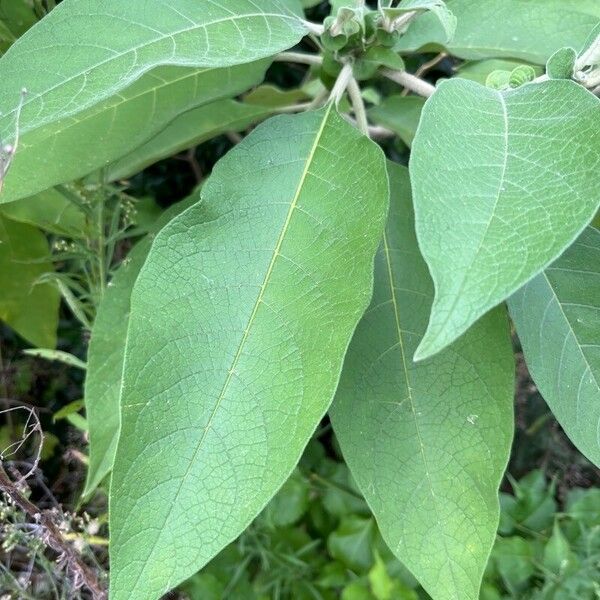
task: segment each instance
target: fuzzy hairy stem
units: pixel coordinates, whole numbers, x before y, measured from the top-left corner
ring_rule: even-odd
[[[424,97],[430,97],[434,93],[436,88],[432,84],[409,73],[404,71],[397,71],[389,69],[383,69],[381,72],[383,76],[408,89],[415,93]]]
[[[277,55],[273,58],[277,62],[291,62],[310,65],[318,65],[322,64],[323,60],[321,56],[315,54],[311,54],[302,52],[282,52]]]

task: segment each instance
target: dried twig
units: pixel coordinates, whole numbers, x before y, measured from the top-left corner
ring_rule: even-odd
[[[65,564],[67,568],[72,573],[75,587],[86,586],[90,591],[94,600],[106,600],[107,596],[105,589],[100,583],[94,571],[88,566],[70,544],[65,541],[58,527],[54,522],[50,513],[39,509],[23,495],[15,483],[9,477],[0,465],[0,488],[12,501],[18,507],[22,510],[36,523],[41,527],[41,538],[44,543],[59,554],[59,562]]]

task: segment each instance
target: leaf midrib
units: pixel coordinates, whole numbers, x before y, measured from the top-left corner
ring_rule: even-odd
[[[427,481],[430,493],[435,509],[437,525],[441,531],[441,535],[446,555],[449,559],[450,556],[438,504],[429,472],[429,464],[427,459],[414,403],[413,393],[413,389],[407,363],[400,321],[399,307],[396,296],[396,291],[387,236],[387,231],[384,231],[383,238],[383,243],[385,255],[395,322],[400,351],[401,351],[401,360],[407,386],[408,398],[410,404],[416,431],[420,446],[419,450],[425,467]],[[449,560],[450,570],[455,588],[459,590],[451,561]],[[395,549],[398,551],[401,541]]]
[[[270,280],[278,256],[300,196],[310,168],[334,104],[330,103],[324,112],[322,121],[308,156],[302,173],[279,236],[264,279],[243,335],[233,359],[223,386],[200,439],[177,488],[166,515],[158,537],[147,559],[146,564],[150,561],[161,537],[170,518],[182,488],[189,475],[192,466],[196,460],[213,421],[224,398],[231,381],[249,335],[267,286]],[[133,588],[134,590],[142,576],[144,569],[140,569]]]
[[[300,23],[300,19],[296,16],[286,15],[282,13],[248,13],[243,15],[235,15],[225,18],[217,19],[213,21],[178,30],[166,35],[161,35],[137,46],[132,47],[123,52],[112,55],[107,59],[99,62],[90,67],[67,78],[24,101],[22,105],[22,109],[37,100],[86,73],[90,73],[109,63],[114,60],[118,60],[131,53],[135,53],[167,39],[175,37],[196,30],[204,30],[223,22],[242,20],[246,19],[271,17],[284,19]],[[152,69],[159,66],[178,65],[177,61],[171,62],[163,62],[159,61],[145,67],[139,71],[134,71],[134,76],[130,76],[119,81],[119,86],[115,89],[107,89],[104,94],[97,97],[94,104],[85,104],[74,110],[52,118],[52,120],[62,119],[77,113],[113,95]],[[38,122],[33,121],[33,126],[22,128],[22,134],[46,123],[43,119]],[[6,112],[2,117],[7,118],[15,114],[18,108],[16,107]],[[197,68],[202,67],[202,63],[198,63]]]

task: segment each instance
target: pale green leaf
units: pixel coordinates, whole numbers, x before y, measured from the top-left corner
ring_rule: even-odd
[[[385,98],[382,103],[369,109],[368,114],[370,118],[374,123],[385,126],[395,132],[406,145],[410,147],[414,138],[420,119],[422,109],[426,99],[416,96],[405,96],[396,95]]]
[[[511,72],[523,63],[519,61],[507,59],[486,59],[484,60],[467,62],[459,67],[457,71],[457,75],[462,78],[472,80],[481,84],[485,84],[489,75],[495,71],[507,71]],[[538,66],[534,66],[536,76],[543,75],[543,69]]]
[[[52,264],[43,260],[50,255],[46,238],[38,229],[30,225],[13,221],[0,214],[0,320],[5,322],[27,341],[39,347],[53,348],[56,344],[56,333],[58,322],[59,294],[55,286],[50,283],[37,284],[37,279],[46,273],[53,270]]]
[[[258,127],[219,162],[202,191],[202,201],[171,222],[157,237],[133,291],[122,391],[122,427],[111,484],[111,600],[129,600],[133,592],[147,599],[156,598],[199,569],[248,525],[291,473],[313,431],[332,400],[349,339],[371,296],[373,259],[383,227],[388,200],[387,176],[382,151],[329,108],[320,111],[277,117]]]
[[[223,133],[231,131],[237,132],[245,129],[252,124],[262,120],[275,112],[272,108],[244,103],[234,100],[221,100],[189,111],[179,116],[156,135],[130,153],[107,167],[106,176],[111,180],[126,178],[140,171],[147,166],[159,160],[201,143]]]
[[[119,400],[127,331],[129,319],[131,291],[150,249],[154,235],[173,218],[197,200],[197,195],[172,206],[159,217],[150,229],[150,234],[137,243],[116,271],[110,282],[98,307],[90,338],[85,393],[86,414],[89,424],[89,461],[84,496],[89,496],[110,471],[113,465],[119,431],[119,419],[120,407]]]
[[[600,3],[594,0],[447,0],[446,4],[457,20],[456,33],[446,45],[446,33],[434,15],[426,14],[417,18],[396,48],[403,51],[414,51],[425,46],[432,48],[446,48],[453,54],[464,59],[480,59],[502,57],[519,59],[543,65],[554,52],[562,47],[570,46],[581,50],[588,36],[600,20]]]
[[[419,359],[433,355],[461,335],[484,313],[504,300],[554,260],[573,242],[592,219],[599,205],[597,174],[600,170],[600,100],[572,81],[558,80],[527,84],[517,89],[501,92],[485,88],[473,82],[456,79],[441,83],[425,106],[413,147],[410,164],[419,244],[433,276],[436,294],[428,330],[417,352]]]
[[[546,70],[549,77],[553,79],[569,79],[573,76],[577,54],[573,48],[566,47],[558,50],[551,56],[546,65]]]
[[[330,412],[334,428],[350,470],[375,515],[385,541],[400,561],[410,569],[434,600],[476,600],[483,572],[495,537],[499,516],[497,490],[509,455],[513,426],[514,361],[505,309],[497,309],[486,316],[462,339],[429,361],[414,363],[411,357],[425,329],[434,290],[426,265],[419,253],[414,230],[408,170],[388,162],[392,198],[387,228],[375,265],[375,289],[372,303],[359,325],[349,348],[336,398]]]
[[[566,432],[580,451],[600,467],[600,232],[590,226],[565,253],[542,273],[528,283],[509,299],[509,308],[522,344],[527,364],[533,378],[541,393]]]
[[[25,198],[18,202],[0,205],[0,212],[12,220],[30,224],[52,233],[70,237],[83,237],[85,229],[85,215],[66,195],[56,188],[50,188],[38,194]]]
[[[80,113],[29,131],[22,131],[18,148],[3,189],[0,202],[9,202],[38,192],[51,186],[84,176],[131,151],[158,135],[162,136],[173,120],[183,113],[213,103],[221,98],[242,92],[262,80],[269,61],[263,61],[219,69],[197,69],[167,66],[156,68],[119,93]]]
[[[115,119],[124,117],[124,105],[130,106],[128,94],[141,95],[137,111],[129,112],[144,122],[157,117],[153,105],[154,95],[148,88],[160,88],[162,80],[188,76],[187,94],[194,96],[201,93],[219,97],[218,89],[209,89],[214,83],[198,82],[198,89],[189,74],[194,69],[212,69],[249,63],[275,54],[296,44],[307,31],[301,20],[288,6],[276,0],[184,0],[134,1],[110,0],[65,0],[14,44],[0,60],[0,138],[14,139],[19,95],[24,87],[28,91],[21,115],[22,153],[27,145],[39,144],[49,135],[58,135],[61,130],[83,120],[85,129],[90,119],[100,119],[108,132],[118,137],[123,133],[111,121],[111,111]],[[7,179],[3,202],[19,197],[18,177],[11,173]],[[89,142],[101,147],[98,137],[104,132],[98,124]],[[229,75],[222,72],[216,86],[228,86]],[[159,102],[166,102],[171,96],[163,91]],[[139,122],[127,127],[129,133],[136,132]],[[84,141],[88,132],[82,130],[77,138]],[[14,172],[20,160],[16,154]],[[65,52],[69,48],[76,48],[78,52]],[[68,165],[70,160],[61,160],[62,165]],[[149,72],[155,79],[145,77]]]

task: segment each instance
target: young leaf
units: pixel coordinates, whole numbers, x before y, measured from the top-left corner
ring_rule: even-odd
[[[43,260],[50,255],[46,238],[36,227],[13,221],[0,214],[0,319],[10,326],[25,339],[36,346],[48,348],[54,348],[56,344],[56,335],[60,299],[58,291],[51,283],[36,284],[38,278],[47,272],[53,270],[52,264]]]
[[[496,71],[506,71],[511,72],[517,67],[523,64],[522,62],[508,59],[487,59],[478,61],[470,61],[457,68],[457,76],[463,78],[475,81],[481,84],[485,84],[490,74]],[[538,66],[534,66],[535,72],[535,76],[537,77],[543,74],[543,69]]]
[[[569,79],[573,76],[577,54],[573,48],[567,47],[558,50],[551,56],[546,65],[546,69],[548,76],[552,79]]]
[[[388,162],[391,191],[390,213],[383,243],[376,258],[375,287],[372,303],[359,325],[346,356],[344,368],[330,416],[343,453],[355,479],[377,519],[383,537],[398,559],[410,569],[434,600],[477,600],[481,579],[495,537],[499,514],[497,491],[509,455],[513,426],[512,406],[514,366],[507,318],[504,309],[496,309],[482,319],[465,337],[429,361],[415,363],[410,359],[426,325],[434,290],[427,267],[419,253],[414,230],[408,170]]]
[[[330,106],[318,112],[277,117],[260,126],[222,160],[203,189],[201,202],[172,221],[157,237],[133,291],[121,398],[122,425],[111,485],[111,599],[156,598],[199,569],[248,525],[291,473],[313,431],[332,400],[349,339],[371,296],[373,259],[383,227],[388,201],[388,183],[382,151],[336,114]]]
[[[414,138],[420,119],[422,109],[426,99],[416,96],[404,96],[397,95],[385,98],[382,103],[369,109],[369,117],[376,123],[389,128],[396,133],[405,144],[410,147]]]
[[[264,106],[248,104],[234,100],[228,99],[211,103],[181,114],[156,135],[140,146],[108,167],[106,171],[107,178],[112,181],[131,176],[156,161],[197,145],[220,134],[231,131],[240,131],[272,114],[274,109]]]
[[[426,14],[417,18],[395,48],[401,51],[414,51],[426,46],[447,48],[452,54],[464,59],[515,58],[543,65],[557,49],[567,46],[581,49],[588,36],[600,19],[600,3],[594,0],[446,0],[447,7],[455,16],[457,21],[456,32],[448,44],[446,33],[435,16]]]
[[[421,359],[435,354],[465,332],[479,317],[504,300],[559,256],[577,237],[593,217],[600,203],[596,173],[600,171],[600,138],[597,134],[600,120],[600,100],[572,81],[552,80],[503,92],[485,88],[473,82],[457,79],[441,83],[436,93],[425,105],[419,129],[414,140],[410,166],[414,195],[417,232],[420,246],[435,283],[436,294],[428,330],[417,351],[416,358]]]
[[[524,350],[526,361],[532,376],[544,398],[568,435],[583,454],[600,467],[600,232],[589,226],[573,245],[554,263],[528,283],[509,299],[509,308]]]
[[[78,115],[94,106],[102,112],[105,101],[114,105],[107,110],[120,116],[122,107],[131,97],[110,99],[135,83],[144,88],[144,94],[134,85],[135,94],[142,93],[146,103],[152,100],[152,92],[146,93],[148,87],[159,87],[167,69],[169,79],[184,74],[173,67],[212,69],[249,63],[275,54],[296,44],[306,32],[301,19],[287,6],[276,0],[186,0],[163,2],[108,0],[68,0],[58,5],[52,12],[17,41],[0,60],[0,114],[0,139],[13,137],[20,91],[25,87],[28,92],[22,110],[20,124],[23,147],[27,146],[27,136],[37,141],[44,137],[44,129],[60,121],[63,128],[81,120]],[[20,193],[12,174],[7,177],[5,201],[18,197]],[[153,82],[141,76],[161,67]],[[228,80],[222,75],[211,95],[218,98],[217,89]],[[77,48],[77,52],[65,52],[66,47]],[[110,127],[110,115],[103,120]],[[209,85],[201,84],[206,95]],[[147,113],[144,107],[137,118]],[[62,130],[53,128],[55,136]],[[85,122],[92,117],[86,113]],[[85,139],[85,131],[78,139]]]
[[[87,374],[85,382],[85,395],[86,414],[89,426],[89,462],[85,487],[83,495],[88,497],[112,469],[118,439],[120,406],[119,402],[126,338],[129,320],[131,291],[150,249],[154,235],[173,218],[198,199],[195,195],[172,206],[159,217],[146,237],[136,244],[113,276],[100,303],[92,329],[88,353]]]

